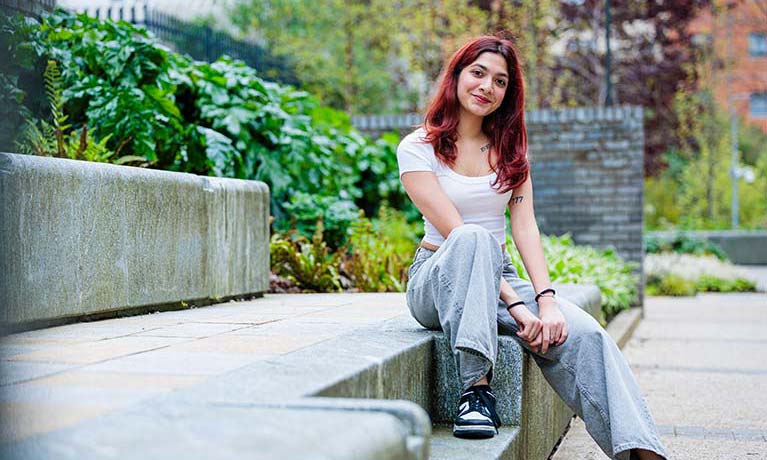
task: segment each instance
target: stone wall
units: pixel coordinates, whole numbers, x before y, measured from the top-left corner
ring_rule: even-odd
[[[527,111],[526,116],[529,150],[533,176],[536,215],[541,231],[546,234],[560,235],[570,231],[575,242],[602,248],[613,246],[624,259],[637,263],[640,276],[643,259],[643,159],[644,139],[642,107],[620,106],[607,108],[599,107]],[[355,126],[372,136],[398,129],[402,135],[409,133],[421,120],[417,115],[356,117],[351,120]],[[639,287],[641,293],[643,284],[640,279]]]

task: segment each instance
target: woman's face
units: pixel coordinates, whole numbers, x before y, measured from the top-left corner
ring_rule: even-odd
[[[508,70],[505,58],[501,54],[490,52],[484,52],[473,62],[464,68],[459,75],[457,87],[457,95],[463,109],[472,114],[483,117],[489,115],[501,105],[509,82]]]

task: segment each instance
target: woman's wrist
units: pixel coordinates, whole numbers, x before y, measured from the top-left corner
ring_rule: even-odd
[[[552,298],[556,295],[556,291],[552,288],[550,287],[542,290],[536,294],[535,299],[536,302],[539,302],[540,299],[547,296]]]
[[[556,299],[553,295],[547,294],[539,297],[538,302],[539,310],[542,311],[553,309],[557,308],[558,306]]]

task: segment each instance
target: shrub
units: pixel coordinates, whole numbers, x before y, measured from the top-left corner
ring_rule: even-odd
[[[322,225],[320,220],[316,228],[315,233],[310,240],[295,232],[290,232],[286,235],[274,234],[271,239],[270,244],[271,270],[278,276],[283,276],[296,285],[304,292],[336,292],[341,290],[340,278],[337,270],[338,260],[336,256],[331,254],[327,246],[322,239]]]
[[[61,68],[61,102],[74,131],[88,125],[88,133],[109,150],[140,158],[141,163],[150,167],[198,174],[262,180],[270,186],[271,212],[278,222],[289,216],[283,207],[298,192],[353,202],[373,215],[383,201],[398,205],[407,201],[398,178],[394,149],[399,138],[385,137],[374,142],[353,129],[346,114],[321,106],[314,95],[261,79],[256,70],[225,56],[213,63],[198,62],[168,50],[144,29],[121,21],[100,20],[59,10],[37,21],[18,17],[0,19],[0,44],[14,62],[10,66],[0,62],[2,98],[15,113],[48,121],[49,111],[36,95],[43,92],[41,76],[46,60],[55,60]],[[21,123],[16,116],[0,119],[0,133],[18,133]],[[326,220],[329,236],[335,233],[331,219]]]
[[[678,275],[672,273],[662,276],[648,277],[646,288],[646,294],[653,296],[657,295],[676,296],[694,296],[697,292],[696,284]]]
[[[693,295],[698,291],[733,292],[754,291],[756,287],[755,283],[749,280],[746,274],[729,262],[720,260],[712,255],[700,256],[688,254],[666,253],[646,254],[644,267],[647,281],[647,294],[652,295]],[[683,278],[684,282],[678,281]]]
[[[308,238],[315,233],[318,222],[321,218],[323,225],[323,239],[333,252],[347,242],[349,226],[357,219],[359,214],[359,210],[354,202],[331,196],[314,195],[302,192],[296,192],[288,203],[284,204],[285,214],[290,217],[279,221],[275,220],[274,227],[277,232],[284,232],[291,228],[295,229],[300,234]]]
[[[378,219],[372,221],[362,216],[352,224],[348,244],[340,251],[342,255],[341,270],[348,280],[350,288],[366,292],[405,292],[407,280],[407,273],[413,252],[417,244],[418,233],[413,224],[409,224],[401,212],[382,206],[379,211]]]
[[[725,279],[710,275],[703,275],[696,281],[695,285],[698,291],[719,292],[752,292],[756,290],[756,283],[748,279],[738,277],[734,279]]]
[[[602,309],[606,318],[610,318],[622,310],[629,308],[638,298],[637,284],[638,276],[632,272],[634,264],[623,261],[613,249],[598,250],[588,246],[575,246],[570,234],[566,234],[560,237],[554,236],[542,236],[542,242],[552,282],[565,283],[593,284],[599,287],[602,297]],[[512,262],[522,278],[529,279],[521,259],[517,251],[510,251]],[[511,237],[507,236],[507,248],[513,248]]]
[[[723,261],[727,261],[728,257],[724,250],[717,244],[707,239],[697,237],[681,232],[679,232],[669,239],[657,236],[645,234],[645,249],[646,253],[651,254],[670,252],[682,254],[705,255],[712,255]]]

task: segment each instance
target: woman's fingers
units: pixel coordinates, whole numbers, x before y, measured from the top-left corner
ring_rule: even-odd
[[[541,343],[542,336],[543,335],[539,334],[532,340],[527,341],[528,345],[534,350],[537,350]]]
[[[551,342],[551,331],[549,326],[545,324],[544,324],[542,328],[542,347],[541,352],[545,354],[547,351]]]
[[[550,343],[553,346],[558,344],[562,334],[562,325],[553,325],[552,329]]]

